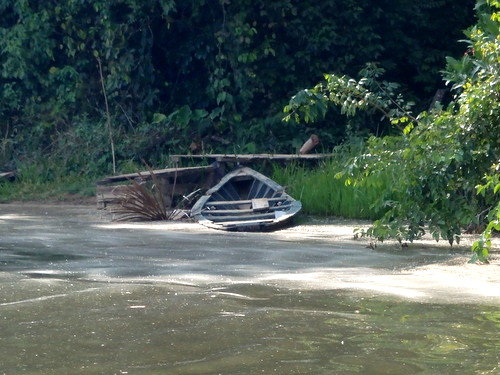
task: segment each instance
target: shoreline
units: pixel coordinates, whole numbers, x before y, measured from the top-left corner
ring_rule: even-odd
[[[500,303],[500,252],[498,248],[498,238],[494,239],[496,248],[490,254],[490,264],[469,264],[472,254],[469,246],[478,236],[465,234],[459,246],[450,247],[446,241],[435,242],[430,235],[403,248],[396,241],[388,241],[374,245],[367,238],[354,238],[353,228],[367,226],[371,222],[332,218],[306,217],[295,225],[272,232],[229,232],[207,228],[196,222],[188,221],[112,222],[109,217],[93,205],[81,205],[65,202],[24,203],[0,204],[0,229],[6,224],[6,238],[11,237],[12,244],[37,243],[44,249],[49,246],[51,252],[60,247],[66,253],[65,240],[72,237],[70,248],[79,246],[80,241],[85,242],[89,236],[96,239],[106,233],[96,244],[103,242],[109,246],[100,262],[109,262],[108,267],[114,268],[113,256],[122,259],[121,246],[125,249],[127,256],[136,256],[140,259],[147,254],[158,252],[159,259],[167,256],[170,247],[162,250],[168,241],[181,252],[174,252],[172,264],[159,261],[166,275],[153,277],[163,282],[191,283],[205,287],[252,283],[299,290],[355,290],[360,293],[390,295],[416,301],[432,301],[480,303],[489,302]],[[89,251],[99,253],[102,249],[97,245]],[[85,227],[84,236],[73,229]],[[135,282],[135,279],[120,278],[121,282]],[[103,276],[91,274],[88,278],[94,280]],[[139,280],[150,280],[144,274]],[[15,228],[16,235],[11,234],[10,228]],[[50,242],[39,242],[40,237]],[[189,252],[188,261],[183,256]]]
[[[366,237],[355,235],[354,229],[365,229],[369,227],[371,222],[367,220],[360,220],[337,217],[326,217],[310,215],[301,215],[297,221],[293,224],[284,228],[264,233],[278,233],[278,232],[294,234],[295,233],[299,236],[309,236],[313,237],[324,236],[333,236],[337,239],[349,242],[360,243],[366,242],[367,246],[375,248],[381,248],[390,247],[400,249],[417,245],[421,245],[433,247],[448,248],[452,250],[470,249],[474,241],[479,238],[480,233],[474,234],[469,234],[465,233],[460,235],[460,243],[451,245],[442,239],[438,241],[434,240],[428,232],[420,239],[413,242],[405,242],[402,247],[396,240],[390,239],[382,242]],[[86,209],[93,208],[103,218],[110,215],[108,211],[98,209],[95,197],[91,197],[85,198],[80,197],[72,199],[40,201],[35,200],[0,202],[0,208],[3,206],[14,206],[65,207],[78,209],[79,208]],[[492,249],[489,254],[500,253],[500,236],[492,237]],[[198,225],[197,223],[187,220],[160,221],[175,228],[180,226],[175,224],[193,224]],[[153,221],[119,222],[118,221],[113,224],[128,224],[132,223],[147,224],[161,223]],[[209,229],[210,232],[215,229]]]

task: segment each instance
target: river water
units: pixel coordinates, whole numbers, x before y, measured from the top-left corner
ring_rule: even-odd
[[[0,205],[0,374],[243,374],[364,374],[368,375],[429,374],[500,374],[500,285],[498,256],[489,266],[468,265],[466,250],[414,244],[403,250],[388,246],[369,249],[365,241],[353,241],[350,226],[310,223],[274,233],[229,233],[206,229],[194,223],[118,224],[112,222],[90,206]]]

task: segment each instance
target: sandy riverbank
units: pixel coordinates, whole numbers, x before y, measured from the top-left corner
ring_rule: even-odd
[[[65,272],[81,272],[91,279],[108,279],[107,273],[146,274],[148,279],[207,286],[240,283],[255,283],[295,289],[353,289],[371,294],[386,294],[423,301],[434,300],[454,302],[500,302],[500,261],[499,242],[496,238],[490,265],[468,264],[471,255],[470,246],[477,236],[464,234],[460,245],[451,247],[444,241],[436,242],[428,236],[405,247],[394,241],[374,244],[367,238],[354,238],[353,229],[369,227],[369,222],[335,219],[302,218],[298,224],[275,232],[259,233],[225,232],[209,229],[191,221],[123,223],[112,222],[109,216],[92,205],[22,203],[0,205],[0,247],[13,248],[40,247],[63,258],[77,256],[74,262],[49,264],[45,267],[63,267]],[[138,260],[117,267],[124,255]],[[153,269],[146,265],[143,259],[155,259]],[[95,258],[101,263],[98,268],[87,266],[86,262],[93,264]],[[86,259],[80,264],[79,257]]]

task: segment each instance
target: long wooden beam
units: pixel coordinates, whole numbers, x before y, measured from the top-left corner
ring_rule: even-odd
[[[333,154],[303,154],[305,155],[297,154],[205,154],[201,155],[170,155],[170,159],[175,163],[179,162],[182,159],[188,159],[192,160],[197,159],[207,159],[222,162],[258,162],[267,160],[282,161],[305,160],[315,160],[326,159],[333,156]]]
[[[190,174],[205,172],[209,172],[215,169],[213,166],[202,166],[200,167],[194,167],[174,168],[160,169],[152,171],[154,175],[158,177],[173,176],[175,175],[180,176]],[[151,177],[151,173],[148,171],[142,171],[144,172],[133,173],[114,176],[110,176],[96,182],[97,185],[105,185],[117,182],[121,182],[138,178],[145,178],[147,179]]]

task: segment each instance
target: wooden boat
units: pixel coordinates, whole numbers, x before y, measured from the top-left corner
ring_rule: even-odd
[[[287,194],[284,188],[271,179],[248,167],[240,167],[225,175],[220,182],[206,192],[194,205],[191,210],[191,216],[200,223],[208,227],[225,230],[254,231],[275,229],[289,222],[301,209],[301,203]]]

